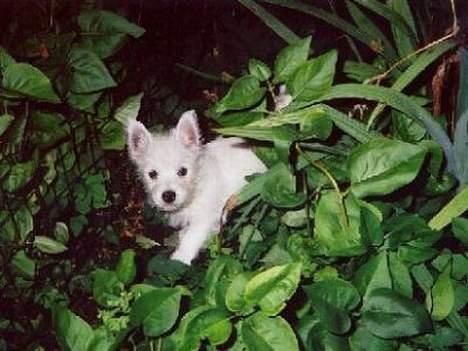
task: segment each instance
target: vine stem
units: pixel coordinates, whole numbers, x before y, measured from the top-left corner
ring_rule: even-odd
[[[344,202],[344,195],[341,191],[336,181],[329,171],[319,162],[312,160],[306,155],[298,144],[296,144],[296,149],[300,155],[302,155],[307,162],[318,169],[328,178],[332,185],[337,195],[339,204],[340,210],[342,214],[345,225],[347,228],[349,225],[349,220]]]
[[[365,84],[370,84],[374,82],[378,84],[389,75],[392,71],[403,63],[422,52],[423,52],[445,41],[454,37],[458,33],[459,29],[454,0],[450,0],[453,18],[453,24],[451,33],[448,34],[418,49],[404,57],[399,60],[392,65],[390,67],[388,70],[365,81]]]

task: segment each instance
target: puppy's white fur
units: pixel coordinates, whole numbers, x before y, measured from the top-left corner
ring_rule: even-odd
[[[245,176],[265,171],[265,166],[248,147],[242,138],[219,138],[207,144],[201,144],[196,112],[192,110],[184,113],[175,128],[165,134],[152,135],[139,121],[132,120],[127,124],[128,146],[130,157],[137,167],[146,189],[151,204],[168,213],[170,225],[179,229],[179,245],[170,258],[189,264],[197,255],[211,233],[219,231],[222,211],[226,201],[233,194],[239,191],[246,183]],[[163,194],[168,191],[175,194],[173,201],[168,202],[167,193],[164,200]]]

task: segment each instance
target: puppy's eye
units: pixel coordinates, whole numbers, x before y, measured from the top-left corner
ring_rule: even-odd
[[[187,175],[187,168],[183,167],[182,167],[178,170],[177,175],[182,177],[186,175]]]
[[[158,172],[154,170],[150,170],[152,171],[148,172],[148,176],[152,179],[156,179],[158,176]]]

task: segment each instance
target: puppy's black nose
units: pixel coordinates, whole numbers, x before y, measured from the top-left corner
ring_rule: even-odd
[[[176,198],[176,194],[175,192],[171,190],[167,190],[162,193],[162,198],[166,203],[170,203],[174,202],[175,198]]]

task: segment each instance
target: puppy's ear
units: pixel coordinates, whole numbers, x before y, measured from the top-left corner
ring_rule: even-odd
[[[150,133],[143,124],[135,120],[130,120],[127,125],[127,142],[130,156],[137,162],[147,151],[149,147],[152,137]]]
[[[193,109],[188,111],[184,112],[180,118],[178,123],[175,129],[175,135],[177,140],[186,146],[197,146],[201,145],[200,136],[200,132],[198,124],[196,112]]]

